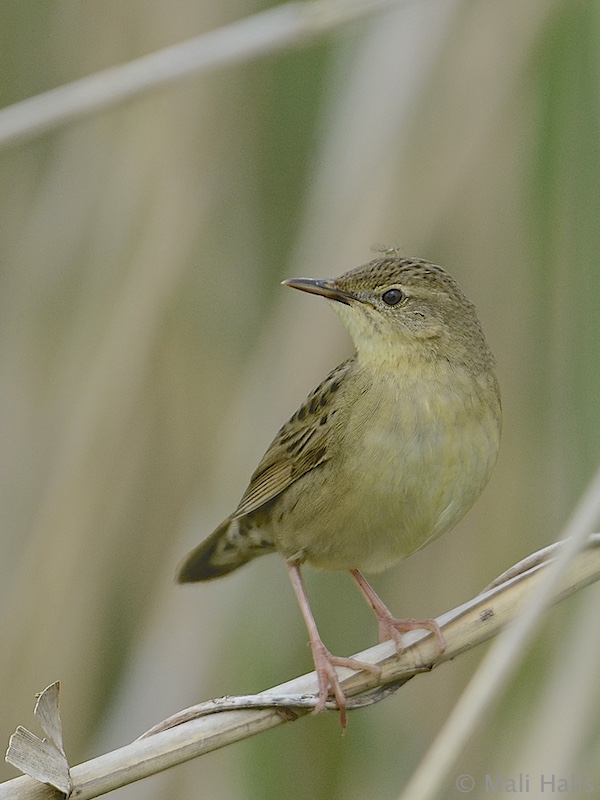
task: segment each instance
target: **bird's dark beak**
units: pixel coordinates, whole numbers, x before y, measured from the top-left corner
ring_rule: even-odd
[[[356,299],[353,295],[342,290],[336,287],[333,281],[307,278],[296,278],[283,280],[282,284],[304,291],[322,296],[330,300],[334,300],[349,305],[351,300]]]

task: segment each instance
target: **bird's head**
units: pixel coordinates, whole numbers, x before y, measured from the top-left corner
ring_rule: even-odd
[[[360,359],[385,363],[414,354],[424,358],[444,358],[461,362],[470,362],[484,369],[492,365],[493,360],[486,343],[474,306],[466,297],[457,282],[442,268],[423,260],[406,258],[388,254],[335,279],[321,280],[306,278],[290,279],[283,282],[291,287],[323,296],[330,301],[352,336]]]

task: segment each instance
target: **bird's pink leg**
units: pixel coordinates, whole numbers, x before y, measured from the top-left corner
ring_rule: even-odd
[[[380,641],[391,639],[394,643],[398,652],[403,652],[403,647],[401,634],[411,630],[424,629],[431,631],[437,638],[440,654],[444,652],[447,645],[438,623],[433,619],[395,619],[391,613],[359,570],[353,568],[350,572],[362,593],[371,607],[379,623],[379,629]]]
[[[330,688],[333,693],[340,713],[340,722],[342,729],[346,727],[347,718],[346,711],[346,699],[337,673],[336,666],[349,668],[356,671],[367,670],[378,675],[381,671],[377,666],[350,658],[333,656],[326,648],[320,637],[312,611],[307,596],[299,565],[286,562],[290,578],[308,630],[314,663],[319,685],[318,699],[314,709],[314,713],[324,710]]]

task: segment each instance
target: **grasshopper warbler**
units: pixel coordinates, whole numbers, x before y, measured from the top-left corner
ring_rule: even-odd
[[[501,424],[501,403],[493,360],[474,307],[453,278],[443,269],[424,260],[404,258],[389,251],[384,255],[331,281],[302,278],[283,281],[288,286],[325,297],[340,316],[354,342],[356,353],[333,370],[280,430],[257,467],[236,510],[210,536],[186,557],[177,575],[180,582],[204,581],[225,575],[258,556],[277,551],[283,557],[308,629],[319,688],[315,711],[323,710],[331,690],[340,710],[342,726],[346,720],[346,701],[335,666],[376,670],[372,665],[331,655],[320,638],[302,580],[301,565],[349,571],[377,617],[381,639],[391,638],[401,651],[401,633],[414,628],[428,628],[438,639],[441,652],[446,644],[435,620],[396,620],[361,573],[382,571],[408,556],[453,527],[471,507],[487,483],[497,458]]]

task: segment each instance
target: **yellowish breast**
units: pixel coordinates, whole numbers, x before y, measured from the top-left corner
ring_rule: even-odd
[[[500,432],[500,412],[495,377],[487,375],[474,378],[463,370],[436,365],[415,376],[407,373],[401,381],[379,371],[360,370],[347,387],[338,427],[333,431],[326,464],[304,477],[289,495],[295,509],[277,535],[280,550],[288,557],[303,550],[308,563],[331,569],[357,568],[375,572],[392,565],[454,526],[468,511],[488,481],[497,456]]]

